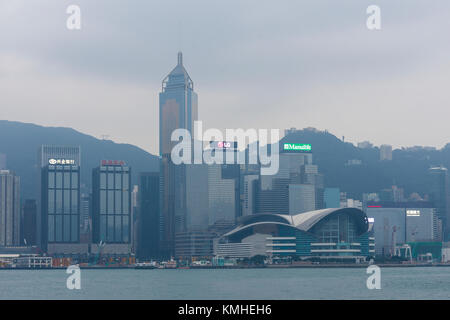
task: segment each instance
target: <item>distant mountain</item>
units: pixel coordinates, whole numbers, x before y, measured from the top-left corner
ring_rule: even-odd
[[[91,186],[92,168],[99,166],[101,159],[116,160],[124,160],[132,169],[132,183],[137,185],[137,177],[139,172],[148,171],[155,171],[159,170],[158,163],[158,157],[151,154],[135,146],[128,144],[120,144],[107,140],[102,140],[79,132],[70,128],[50,127],[45,127],[32,124],[0,120],[0,153],[6,154],[8,169],[12,170],[21,177],[22,199],[32,198],[36,199],[38,196],[38,177],[37,154],[39,146],[43,144],[58,145],[81,146],[81,160],[82,164],[81,181],[85,186],[84,190],[89,190]]]
[[[281,139],[280,143],[308,143],[312,145],[313,160],[319,167],[319,171],[325,175],[325,185],[329,187],[338,187],[343,191],[347,192],[349,197],[362,198],[362,193],[373,192],[378,192],[382,189],[389,188],[394,184],[405,189],[405,197],[414,192],[418,192],[423,196],[429,193],[429,180],[428,169],[432,166],[443,165],[450,169],[450,143],[440,150],[432,148],[418,147],[393,150],[393,161],[379,161],[379,148],[375,147],[362,149],[354,146],[352,143],[344,142],[330,133],[311,129],[305,129],[288,135]],[[348,165],[348,160],[361,160],[362,165]]]
[[[394,184],[405,189],[405,197],[416,191],[423,196],[429,193],[429,180],[428,169],[432,166],[443,165],[450,169],[450,144],[439,150],[431,148],[419,147],[393,150],[393,161],[379,161],[379,149],[375,147],[361,149],[348,142],[344,142],[330,133],[311,129],[304,129],[288,135],[281,139],[280,143],[307,143],[312,144],[313,160],[319,167],[319,171],[325,175],[325,185],[329,187],[338,187],[343,191],[347,192],[349,197],[360,198],[364,192],[378,192],[382,189],[389,188]],[[81,146],[82,160],[82,181],[85,185],[85,190],[89,190],[91,186],[91,176],[92,168],[97,167],[102,159],[125,160],[132,168],[132,183],[136,185],[139,172],[148,171],[158,171],[158,157],[151,154],[135,146],[127,144],[119,144],[106,140],[101,140],[68,128],[45,127],[32,124],[0,120],[0,152],[7,155],[8,168],[14,171],[21,177],[22,193],[23,199],[38,197],[38,187],[37,152],[40,145],[44,144]],[[362,160],[360,165],[348,165],[348,160]]]

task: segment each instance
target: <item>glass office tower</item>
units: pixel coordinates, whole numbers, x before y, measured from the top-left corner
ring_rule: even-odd
[[[56,244],[79,243],[80,211],[80,166],[77,166],[74,159],[49,159],[49,165],[42,168],[41,183],[41,187],[42,233],[43,238],[42,241],[45,247],[49,244]]]
[[[177,65],[162,82],[162,91],[159,96],[160,108],[160,132],[161,180],[161,221],[162,231],[160,236],[162,253],[167,256],[173,255],[174,249],[174,239],[175,233],[184,231],[186,227],[186,174],[184,165],[174,165],[171,160],[171,151],[173,147],[177,142],[171,142],[171,136],[173,131],[179,128],[188,129],[192,134],[194,122],[198,118],[197,96],[194,90],[193,82],[185,69],[183,65],[182,53],[179,51]]]
[[[130,230],[131,216],[131,198],[130,179],[131,169],[122,161],[109,161],[103,160],[100,167],[95,168],[93,172],[93,240],[96,244],[102,241],[106,243],[119,243],[128,244],[131,240]]]
[[[39,243],[42,249],[52,254],[56,252],[73,253],[79,253],[81,249],[73,244],[79,244],[80,240],[80,168],[81,162],[80,153],[80,147],[46,145],[42,145],[38,151],[38,161],[40,169],[40,197],[38,206],[40,210],[37,219],[38,230],[37,230]]]
[[[79,231],[75,232],[75,220],[80,220],[74,216],[79,215],[79,199],[80,179],[81,151],[79,146],[41,145],[38,150],[39,182],[40,196],[38,199],[38,210],[36,231],[37,237],[37,244],[45,251],[47,248],[48,243],[71,243],[78,242],[79,238]],[[73,236],[70,231],[63,237],[64,226],[72,230]],[[69,211],[67,207],[68,205],[72,208]],[[77,231],[79,228],[79,221],[78,223]],[[61,208],[64,204],[65,208]]]
[[[430,197],[435,206],[437,215],[442,222],[443,241],[448,241],[450,238],[450,194],[449,190],[448,169],[444,167],[440,166],[441,167],[433,167],[429,169],[430,178],[431,182],[430,189]]]
[[[160,195],[159,191],[160,187],[160,179],[159,172],[145,172],[140,174],[139,181],[140,179],[138,199],[139,197],[139,216],[138,221],[139,227],[138,248],[137,252],[139,258],[159,258],[159,205]]]
[[[21,244],[20,229],[21,222],[20,209],[20,178],[12,172],[8,170],[0,170],[0,246],[18,246]]]

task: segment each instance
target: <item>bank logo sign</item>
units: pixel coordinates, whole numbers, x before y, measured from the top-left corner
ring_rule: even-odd
[[[71,159],[49,159],[48,161],[50,165],[61,164],[73,164],[71,165],[75,164],[75,160]]]
[[[286,151],[299,151],[308,152],[312,150],[311,144],[290,143],[289,143],[285,143],[282,148]]]

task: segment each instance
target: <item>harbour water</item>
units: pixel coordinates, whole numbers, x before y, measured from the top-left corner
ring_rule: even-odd
[[[364,268],[259,269],[255,269],[163,270],[105,269],[98,270],[86,269],[81,270],[81,290],[69,290],[66,286],[66,281],[69,275],[63,270],[0,270],[0,299],[170,299],[210,299],[217,300],[240,299],[450,299],[450,268],[440,267],[393,268],[381,268],[381,289],[367,290],[366,281],[369,276]]]

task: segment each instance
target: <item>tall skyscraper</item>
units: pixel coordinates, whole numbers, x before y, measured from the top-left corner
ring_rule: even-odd
[[[84,250],[78,245],[80,240],[80,147],[52,146],[41,146],[39,154],[41,169],[41,185],[40,214],[38,217],[38,225],[40,225],[40,240],[41,248],[51,254],[62,254],[83,253]]]
[[[17,246],[21,244],[20,233],[20,226],[21,222],[20,215],[20,178],[13,173],[7,170],[0,170],[0,246]]]
[[[160,208],[159,204],[160,196],[160,177],[159,172],[145,172],[140,174],[140,178],[138,198],[138,241],[137,254],[140,259],[153,259],[159,257],[159,228]]]
[[[171,159],[171,151],[176,142],[171,142],[171,136],[173,131],[180,128],[187,129],[192,133],[194,122],[198,117],[197,95],[194,91],[194,84],[183,65],[183,60],[182,53],[179,51],[177,65],[162,82],[162,91],[159,96],[160,108],[160,143],[161,169],[160,169],[162,181],[161,182],[162,191],[161,198],[161,224],[162,228],[161,241],[161,249],[167,257],[174,253],[174,239],[175,233],[184,231],[186,227],[186,177],[184,165],[174,165]]]
[[[108,252],[119,251],[116,253],[125,254],[130,250],[131,236],[131,198],[130,181],[131,169],[122,161],[116,161],[102,160],[101,165],[93,170],[93,179],[92,183],[93,187],[93,213],[93,242],[97,244],[101,241],[107,244],[124,244],[124,246],[115,246]]]
[[[40,195],[38,199],[38,211],[36,228],[37,226],[37,245],[45,250],[48,238],[48,224],[47,217],[49,213],[46,211],[48,206],[48,192],[49,188],[48,183],[49,182],[48,177],[48,166],[54,172],[56,164],[60,169],[64,159],[64,165],[67,169],[67,165],[73,165],[79,168],[81,167],[81,152],[80,147],[70,146],[46,145],[41,145],[38,150],[38,160],[37,158],[39,182],[38,187],[40,191]],[[51,192],[54,192],[54,188],[52,188]],[[69,163],[65,163],[69,160]]]

